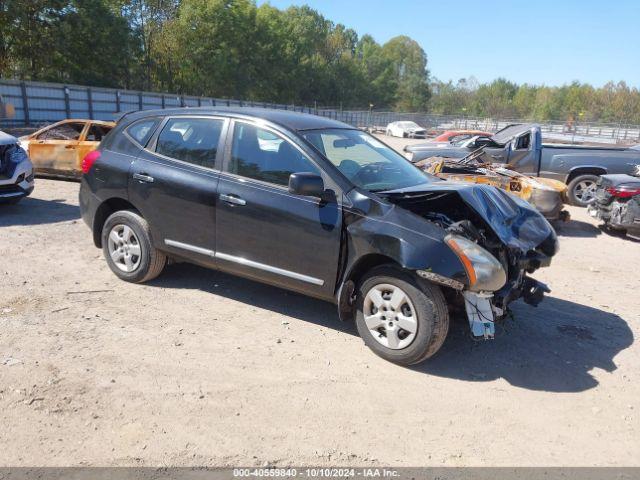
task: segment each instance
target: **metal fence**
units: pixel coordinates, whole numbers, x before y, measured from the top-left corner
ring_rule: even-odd
[[[68,118],[83,118],[103,120],[115,120],[122,112],[176,107],[215,106],[251,106],[291,110],[315,114],[336,119],[360,128],[382,130],[391,122],[405,120],[413,121],[429,130],[436,131],[451,129],[472,129],[496,131],[511,123],[524,123],[523,119],[486,119],[419,113],[385,112],[366,110],[347,110],[335,107],[329,108],[302,106],[183,95],[38,82],[0,79],[0,108],[0,128],[37,127]],[[640,143],[640,126],[616,124],[577,123],[570,125],[565,122],[543,122],[541,126],[545,139],[572,142]]]

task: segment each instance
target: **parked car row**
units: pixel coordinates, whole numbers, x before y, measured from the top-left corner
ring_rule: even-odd
[[[532,177],[559,181],[567,185],[567,200],[573,205],[585,207],[595,201],[596,185],[600,176],[608,174],[631,174],[640,162],[640,151],[633,147],[581,146],[557,144],[543,144],[540,128],[537,124],[518,124],[508,126],[493,135],[480,135],[448,142],[427,142],[420,144],[407,145],[404,149],[407,158],[414,163],[435,158],[444,159],[450,168],[459,169],[471,163],[485,167],[490,165],[502,167]]]
[[[47,163],[35,161],[36,173],[75,178],[80,170],[80,213],[113,274],[125,281],[139,283],[158,277],[169,260],[186,261],[238,275],[336,303],[340,319],[355,321],[360,336],[377,355],[401,365],[416,364],[434,355],[444,343],[452,313],[464,313],[474,338],[493,338],[496,322],[506,317],[509,304],[520,299],[536,307],[550,288],[529,276],[539,269],[549,266],[558,249],[557,235],[547,219],[561,219],[566,185],[553,177],[550,166],[573,166],[573,150],[561,159],[543,153],[538,126],[512,126],[492,136],[478,136],[471,132],[453,134],[451,147],[418,146],[405,149],[410,161],[368,133],[331,119],[300,113],[259,108],[204,107],[127,113],[116,124],[82,121],[61,122],[20,140],[32,155],[52,140],[71,142],[75,154],[85,147],[83,160],[61,163],[54,154]],[[640,222],[640,181],[634,176],[601,175],[594,186],[596,202],[589,211],[612,228],[633,231]],[[33,190],[33,166],[15,138],[0,135],[0,171],[27,195]],[[465,154],[456,157],[430,155],[450,148]],[[104,128],[97,141],[96,127]],[[61,152],[60,142],[51,151]]]

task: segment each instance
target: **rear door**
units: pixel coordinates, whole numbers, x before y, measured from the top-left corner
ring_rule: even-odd
[[[139,207],[143,216],[149,223],[154,244],[163,250],[206,264],[214,264],[216,216],[216,194],[219,177],[219,165],[224,136],[228,123],[226,118],[204,116],[177,116],[166,118],[150,142],[147,148],[143,149],[130,168],[129,195],[131,202]]]
[[[78,152],[80,141],[87,128],[87,122],[64,122],[43,131],[29,142],[29,155],[37,173],[53,174],[71,177],[78,176],[79,172],[77,164]]]
[[[229,271],[273,284],[325,298],[332,298],[335,285],[341,241],[342,216],[339,189],[310,157],[290,139],[273,129],[242,121],[235,121],[224,170],[220,177],[216,226],[216,258],[220,267]],[[288,190],[289,174],[301,172],[312,172],[322,175],[326,188],[335,191],[337,200],[325,203],[316,198],[290,194]]]

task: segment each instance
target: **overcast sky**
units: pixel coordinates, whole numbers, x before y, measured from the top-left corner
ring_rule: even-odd
[[[640,0],[543,0],[529,1],[485,0],[481,1],[459,0],[448,1],[414,0],[269,0],[277,8],[307,4],[324,14],[328,19],[354,29],[361,35],[369,32],[380,44],[397,35],[408,35],[420,43],[428,56],[428,67],[432,76],[444,80],[473,76],[482,82],[501,77],[520,83],[559,85],[577,80],[599,86],[610,80],[623,80],[632,86],[640,87]]]

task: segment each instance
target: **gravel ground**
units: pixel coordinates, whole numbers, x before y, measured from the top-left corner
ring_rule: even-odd
[[[157,280],[142,286],[118,281],[92,243],[89,231],[79,217],[76,183],[38,180],[34,195],[15,206],[0,206],[0,426],[0,466],[135,465],[357,465],[432,466],[467,465],[517,466],[640,465],[640,347],[633,340],[640,333],[639,242],[603,234],[584,210],[569,208],[574,220],[560,227],[561,250],[551,267],[534,274],[552,288],[552,294],[536,309],[519,302],[514,305],[515,318],[500,328],[494,342],[473,342],[463,323],[455,324],[441,352],[429,362],[415,368],[401,368],[376,357],[363,344],[351,325],[340,323],[333,305],[188,264],[171,265]]]

